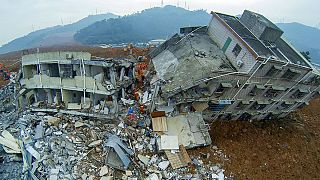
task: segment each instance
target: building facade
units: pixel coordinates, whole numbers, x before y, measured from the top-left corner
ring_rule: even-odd
[[[25,55],[22,58],[22,73],[19,80],[20,88],[18,95],[18,102],[21,108],[30,108],[35,111],[50,111],[55,112],[60,111],[77,115],[100,116],[111,116],[117,113],[119,109],[118,104],[119,99],[126,98],[127,92],[132,90],[133,86],[134,72],[134,68],[133,64],[137,61],[133,59],[107,59],[91,57],[91,54],[84,52],[50,52],[48,53],[40,53]]]
[[[170,113],[176,111],[181,112],[200,111],[206,120],[222,119],[233,120],[268,119],[280,117],[284,117],[293,111],[306,105],[310,100],[319,95],[320,87],[319,69],[307,60],[286,40],[282,37],[283,31],[262,15],[245,10],[241,18],[224,14],[212,12],[212,19],[207,27],[184,28],[180,30],[185,35],[176,35],[151,53],[155,74],[153,86],[155,93],[152,109],[159,110],[165,109]]]

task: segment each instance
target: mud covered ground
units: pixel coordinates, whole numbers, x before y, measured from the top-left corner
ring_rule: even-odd
[[[320,179],[320,106],[319,108],[320,98],[318,98],[308,106],[301,110],[282,120],[274,120],[266,122],[253,123],[241,121],[224,122],[215,122],[211,128],[211,134],[213,143],[219,147],[230,160],[222,162],[214,156],[209,156],[208,161],[224,163],[225,174],[234,176],[234,179],[289,179]],[[194,150],[198,152],[212,153],[212,146],[210,147]]]

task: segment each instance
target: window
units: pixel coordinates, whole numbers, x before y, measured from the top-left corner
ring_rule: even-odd
[[[259,94],[264,90],[266,89],[265,86],[261,85],[255,85],[255,86],[249,93],[250,96],[255,96]]]
[[[299,89],[294,93],[292,94],[291,98],[299,98],[299,99],[303,97],[307,94],[308,94],[309,91],[305,89]]]
[[[272,66],[269,70],[265,75],[265,76],[270,77],[277,75],[282,69],[282,67],[278,66]]]
[[[240,101],[236,107],[236,109],[243,109],[251,103],[248,101],[241,101],[241,103]]]
[[[63,78],[72,78],[74,77],[73,74],[74,76],[73,67],[71,64],[60,64],[60,76]]]
[[[237,57],[240,53],[242,49],[237,43],[236,45],[232,51],[233,54]]]
[[[249,85],[250,84],[245,84],[243,87],[243,89],[247,89]]]
[[[228,83],[221,83],[215,92],[216,93],[222,93],[228,88],[232,88],[233,87],[232,84]]]
[[[300,74],[300,71],[290,68],[289,68],[282,77],[282,78],[287,79],[292,79],[292,80],[296,79],[298,74]]]
[[[269,103],[268,102],[258,101],[257,102],[256,101],[250,109],[253,110],[262,110],[266,108]]]
[[[265,97],[271,98],[275,98],[276,97],[284,91],[286,90],[285,88],[277,86],[272,86],[271,89],[270,89],[266,92]]]
[[[281,103],[281,104],[278,108],[278,109],[283,110],[288,109],[294,105],[294,103],[292,102],[285,102]]]

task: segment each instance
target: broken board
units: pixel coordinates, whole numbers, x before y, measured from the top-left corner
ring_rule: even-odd
[[[192,162],[184,146],[182,145],[180,145],[179,148],[179,152],[172,153],[171,151],[167,150],[166,149],[165,153],[173,169],[176,169],[188,166],[188,164]]]
[[[167,125],[167,118],[165,117],[159,117],[155,118],[152,118],[152,123],[153,131],[158,132],[163,132],[168,130]]]

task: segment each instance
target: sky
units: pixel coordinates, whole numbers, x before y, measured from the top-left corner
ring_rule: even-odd
[[[134,13],[150,7],[157,7],[161,6],[161,0],[0,0],[0,46],[14,39],[25,35],[33,31],[57,25],[72,23],[85,17],[91,14],[110,12],[119,15],[126,15]],[[320,27],[320,14],[319,10],[320,4],[320,0],[163,0],[163,5],[174,5],[187,8],[191,10],[206,9],[208,12],[213,11],[221,12],[233,15],[239,15],[246,9],[254,11],[264,15],[274,22],[298,22],[315,27]]]

